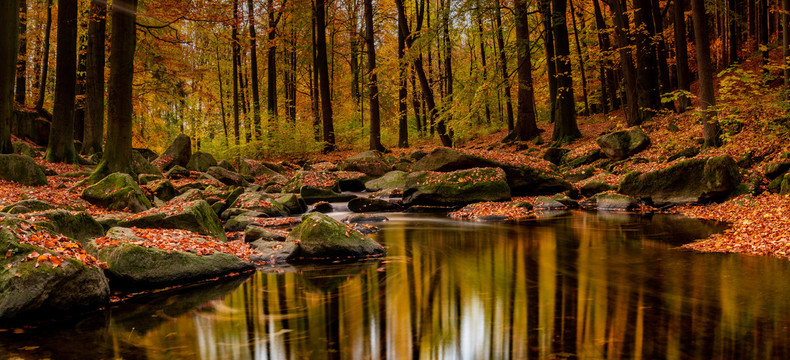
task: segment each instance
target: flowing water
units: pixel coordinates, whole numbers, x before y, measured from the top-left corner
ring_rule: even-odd
[[[456,222],[443,216],[396,214],[374,236],[389,249],[385,259],[355,264],[269,269],[248,276],[142,295],[74,323],[43,324],[34,328],[0,329],[0,358],[107,359],[326,359],[419,359],[636,358],[648,359],[790,358],[790,261],[736,255],[700,254],[673,249],[679,245],[723,229],[722,225],[669,216],[644,217],[612,214],[576,213],[514,225]]]

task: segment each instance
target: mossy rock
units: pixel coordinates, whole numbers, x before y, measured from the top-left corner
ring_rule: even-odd
[[[569,206],[557,200],[552,197],[542,196],[538,196],[535,200],[533,205],[535,210],[546,211],[560,210],[564,210],[569,208]]]
[[[32,158],[26,155],[12,154],[0,154],[0,179],[6,180],[29,186],[39,186],[49,184],[42,168],[38,166]]]
[[[283,192],[290,193],[299,193],[303,186],[307,185],[336,192],[340,192],[340,178],[335,174],[330,172],[320,171],[299,171],[290,179],[289,179],[283,187]]]
[[[787,173],[790,168],[790,161],[779,161],[770,163],[765,166],[764,171],[766,176],[770,179],[774,179],[781,175]]]
[[[134,173],[142,175],[143,174],[161,175],[161,171],[156,167],[151,164],[140,152],[132,150],[132,161],[131,166]]]
[[[476,202],[491,201],[506,201],[511,199],[511,193],[503,170],[495,168],[479,168],[477,169],[461,170],[449,173],[421,172],[412,173],[407,178],[403,196],[404,205],[409,206],[415,205],[444,206],[462,205]]]
[[[217,163],[217,166],[224,168],[228,170],[236,172],[236,170],[232,163],[225,159],[221,160]]]
[[[342,191],[365,191],[365,183],[374,178],[364,173],[360,172],[352,171],[338,171],[334,173],[338,175],[339,181],[339,186]]]
[[[176,165],[172,167],[165,173],[165,177],[169,179],[181,179],[189,177],[191,175],[191,171],[179,165]]]
[[[300,195],[296,194],[279,194],[275,196],[274,202],[278,204],[287,209],[290,215],[301,214],[307,211],[307,206],[306,202],[302,199]]]
[[[591,151],[577,157],[571,158],[566,158],[565,165],[569,168],[576,168],[582,166],[589,165],[593,163],[598,160],[606,158],[603,152],[599,148]]]
[[[167,180],[158,180],[151,183],[152,187],[151,191],[157,198],[165,202],[169,201],[174,198],[180,194],[171,182]]]
[[[215,158],[211,154],[204,152],[198,151],[193,153],[186,167],[188,169],[194,171],[202,172],[206,172],[209,168],[218,164]]]
[[[603,192],[616,189],[616,186],[609,185],[603,181],[599,180],[592,180],[583,185],[580,189],[581,194],[584,196],[591,196]]]
[[[139,212],[147,210],[153,206],[142,190],[132,178],[130,175],[122,173],[114,173],[107,176],[95,184],[83,190],[81,198],[92,204],[110,209],[110,210]]]
[[[95,310],[109,303],[110,289],[106,278],[100,269],[85,266],[81,261],[65,258],[59,267],[54,267],[47,261],[36,266],[36,261],[21,261],[34,251],[43,254],[52,251],[27,244],[20,244],[16,235],[8,228],[0,226],[0,252],[11,255],[0,260],[0,319],[24,319],[27,323],[32,319],[49,319],[77,314],[83,311]]]
[[[145,185],[153,181],[158,180],[164,179],[164,176],[160,174],[139,174],[138,177],[138,184],[141,185]]]
[[[350,171],[361,172],[371,176],[382,176],[391,170],[391,166],[379,151],[372,150],[368,150],[347,158],[342,162],[340,167],[345,171]]]
[[[301,187],[299,194],[301,197],[307,204],[311,204],[322,201],[333,202],[345,202],[356,198],[356,195],[339,193],[329,189],[307,185]]]
[[[597,137],[596,141],[604,154],[611,159],[616,161],[623,160],[647,148],[650,144],[650,138],[644,133],[640,127],[636,126],[631,128]]]
[[[84,244],[88,240],[98,237],[104,236],[105,230],[99,222],[89,214],[84,212],[73,213],[65,210],[53,210],[37,214],[37,216],[45,219],[34,222],[39,226],[48,230],[52,233],[58,233],[73,240]]]
[[[321,213],[311,213],[303,216],[301,224],[292,230],[287,238],[285,243],[297,243],[294,251],[287,257],[287,261],[312,260],[326,260],[330,261],[341,260],[361,259],[370,256],[382,256],[385,252],[384,247],[370,238]]]
[[[28,156],[32,158],[40,157],[42,155],[37,151],[30,145],[26,143],[22,142],[15,142],[12,144],[14,153]]]
[[[191,145],[191,139],[186,134],[179,134],[174,140],[172,144],[165,150],[166,151],[151,163],[162,171],[166,171],[176,165],[186,167],[188,164],[192,156]]]
[[[375,212],[382,212],[399,211],[403,210],[402,204],[381,199],[363,197],[359,197],[349,201],[348,206],[349,210],[356,213]]]
[[[691,159],[680,162],[665,169],[643,173],[634,172],[628,173],[620,184],[619,193],[637,198],[647,199],[657,206],[672,204],[703,203],[703,202],[723,200],[733,192],[740,183],[740,177],[737,165],[731,157],[725,155],[706,159]]]
[[[365,182],[365,189],[369,192],[374,192],[379,191],[383,189],[404,189],[406,182],[406,177],[409,175],[405,172],[396,170],[387,173],[380,177],[376,179]]]
[[[290,212],[282,203],[275,201],[276,199],[273,195],[262,192],[245,192],[238,196],[229,208],[233,208],[257,211],[262,213],[269,217],[289,216]]]
[[[604,211],[632,211],[638,209],[639,205],[637,200],[628,196],[617,194],[606,193],[604,194],[598,194],[590,198],[581,204],[584,209],[594,209]]]
[[[260,240],[266,241],[270,241],[281,242],[286,240],[286,237],[280,234],[258,226],[247,226],[244,231],[244,242],[252,242]]]
[[[206,174],[216,179],[222,183],[229,186],[246,186],[248,183],[246,179],[242,175],[223,168],[218,166],[214,166],[209,168]]]
[[[3,208],[0,212],[3,212],[13,214],[19,214],[31,212],[46,211],[54,208],[53,206],[43,201],[38,200],[34,199],[27,199],[29,200],[24,200],[14,203]]]
[[[430,171],[447,172],[475,168],[492,167],[492,161],[478,156],[468,155],[454,149],[444,147],[440,147],[433,150],[428,155],[424,156],[412,165],[413,171]]]
[[[239,174],[248,175],[254,177],[264,176],[267,177],[274,177],[280,175],[284,171],[283,167],[272,163],[248,159],[242,159],[239,163]]]
[[[235,272],[245,271],[255,268],[252,264],[244,261],[234,255],[216,252],[210,255],[199,256],[193,253],[174,250],[167,251],[157,248],[148,248],[131,244],[127,241],[134,241],[145,240],[136,236],[131,229],[117,227],[109,230],[107,236],[112,240],[117,240],[120,244],[116,246],[108,246],[96,250],[97,258],[107,263],[108,268],[105,272],[110,280],[114,290],[134,290],[158,288],[174,285],[179,285],[220,276]]]
[[[552,163],[559,166],[563,159],[563,158],[571,151],[567,149],[553,147],[546,150],[543,155],[543,159]]]
[[[191,231],[202,235],[211,236],[221,241],[226,241],[227,239],[219,218],[209,204],[204,200],[195,200],[197,201],[188,202],[181,204],[175,209],[167,208],[154,208],[142,214],[135,215],[120,222],[117,226],[124,227],[132,227],[154,229],[158,228],[167,229],[179,229]]]

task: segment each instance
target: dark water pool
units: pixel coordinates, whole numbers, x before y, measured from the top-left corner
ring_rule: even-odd
[[[639,358],[643,359],[790,358],[790,262],[760,257],[702,254],[673,250],[675,246],[723,229],[718,225],[669,216],[643,217],[607,214],[578,213],[516,225],[455,222],[440,216],[394,215],[375,237],[389,248],[387,259],[350,265],[277,269],[228,280],[144,295],[73,323],[48,324],[32,328],[0,329],[0,358],[122,359],[410,359]]]

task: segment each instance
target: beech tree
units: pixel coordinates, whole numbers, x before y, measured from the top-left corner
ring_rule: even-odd
[[[317,69],[319,77],[319,86],[321,102],[321,107],[323,130],[323,139],[324,143],[323,152],[327,153],[336,150],[332,108],[332,102],[329,83],[330,79],[327,58],[325,0],[316,0],[314,8],[316,25],[316,53]]]
[[[528,14],[527,3],[523,0],[516,0],[514,6],[516,25],[516,30],[518,58],[518,104],[517,121],[513,133],[513,138],[520,140],[528,140],[538,136],[538,129],[536,123],[536,116],[534,106],[534,92],[532,80],[531,65],[531,49],[529,37]]]
[[[570,142],[577,138],[581,137],[581,133],[578,128],[576,117],[572,72],[570,57],[569,37],[566,18],[567,0],[552,0],[552,20],[556,57],[555,61],[557,82],[557,103],[553,135],[551,140],[561,143]]]
[[[91,0],[90,17],[88,27],[88,40],[86,66],[86,76],[85,123],[83,141],[82,154],[92,154],[102,151],[102,146],[104,127],[104,97],[105,49],[107,4],[102,0]]]
[[[699,94],[702,111],[703,133],[704,145],[715,147],[721,145],[720,138],[720,129],[716,117],[715,105],[716,105],[713,82],[713,70],[710,58],[710,46],[707,34],[707,22],[704,4],[704,0],[691,0],[694,31],[695,35],[696,58],[699,77]]]
[[[15,101],[22,106],[25,106],[26,94],[26,75],[27,61],[26,57],[27,45],[27,24],[28,20],[27,9],[27,0],[19,0],[19,21],[18,46],[17,75],[15,93]]]
[[[367,47],[369,90],[369,94],[370,130],[370,150],[384,151],[385,149],[381,143],[380,124],[379,96],[378,83],[376,69],[376,56],[373,23],[373,15],[372,0],[364,0],[365,34],[365,40]]]
[[[73,135],[77,72],[77,16],[78,0],[59,0],[58,8],[56,73],[55,98],[53,112],[53,118],[45,160],[49,162],[75,163],[77,154],[74,146]]]
[[[15,70],[17,62],[18,38],[18,14],[19,6],[17,0],[5,0],[0,2],[0,44],[0,153],[3,154],[13,153],[13,148],[11,140],[11,124],[13,116],[13,111]]]

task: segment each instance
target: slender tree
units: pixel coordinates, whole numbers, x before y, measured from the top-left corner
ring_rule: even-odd
[[[267,40],[268,38],[267,49],[267,109],[269,120],[269,125],[270,131],[273,130],[277,123],[278,112],[277,107],[277,79],[276,42],[277,26],[282,16],[282,12],[276,12],[273,0],[268,0],[267,5],[268,19]],[[283,1],[283,6],[285,5],[285,1]]]
[[[77,71],[77,16],[78,0],[59,0],[58,13],[56,75],[55,98],[53,112],[53,120],[50,133],[47,151],[45,157],[48,162],[55,162],[74,163],[76,159],[76,153],[74,145],[73,135]]]
[[[405,34],[399,25],[398,30],[398,65],[399,77],[398,100],[398,115],[399,125],[398,148],[408,148],[408,116],[407,99],[408,95],[407,90],[407,72],[408,66],[405,61],[405,49],[406,45]],[[398,23],[405,22],[405,19],[401,18],[402,15],[399,11],[398,16]],[[419,128],[419,118],[417,118],[418,130]],[[417,115],[417,111],[415,108],[415,115]]]
[[[511,93],[510,80],[507,68],[507,61],[505,51],[504,34],[502,23],[501,4],[501,0],[497,0],[497,4],[494,8],[497,28],[496,33],[497,41],[499,52],[499,60],[502,77],[506,107],[507,122],[508,130],[512,131],[515,127]],[[554,81],[551,78],[552,74],[553,73],[549,73],[550,81]]]
[[[329,80],[329,71],[327,59],[326,26],[326,17],[325,0],[316,0],[314,9],[316,25],[316,51],[317,69],[319,77],[319,92],[320,90],[324,143],[323,152],[327,153],[336,150],[332,108],[332,103]]]
[[[608,4],[612,12],[615,29],[617,45],[619,51],[625,85],[626,100],[628,107],[626,114],[626,121],[629,126],[639,125],[639,111],[637,89],[637,77],[628,38],[629,28],[629,20],[624,12],[622,4],[619,0],[609,0]]]
[[[534,94],[531,70],[531,49],[529,35],[528,14],[527,3],[523,0],[515,0],[514,5],[518,58],[518,105],[517,120],[513,134],[513,138],[520,140],[528,140],[538,136],[538,129],[536,123],[536,116],[534,106]]]
[[[660,101],[659,73],[657,61],[656,48],[654,44],[654,39],[656,35],[653,19],[651,0],[636,0],[634,6],[635,6],[634,19],[636,30],[635,42],[637,51],[637,57],[636,61],[637,69],[637,84],[639,113],[639,117],[637,123],[640,124],[651,119],[655,113],[661,106]]]
[[[36,102],[36,110],[42,113],[46,92],[49,63],[49,55],[50,41],[52,22],[52,0],[47,0],[46,5],[47,10],[45,30],[44,31],[43,49],[42,56],[42,67],[38,90],[38,96]]]
[[[11,140],[11,124],[13,116],[13,107],[15,71],[17,62],[18,40],[18,15],[19,5],[17,0],[5,0],[0,2],[0,44],[0,154],[4,154],[13,153],[13,148]]]
[[[781,0],[782,10],[781,18],[782,26],[782,48],[784,70],[785,99],[790,100],[790,0]]]
[[[261,123],[260,106],[259,91],[258,76],[257,53],[257,36],[255,28],[255,21],[253,0],[248,0],[248,19],[249,25],[250,47],[251,78],[252,94],[253,124],[255,139],[261,139]]]
[[[704,145],[715,147],[720,145],[720,129],[716,118],[714,86],[713,85],[713,70],[710,57],[710,46],[707,34],[708,34],[707,23],[704,4],[704,0],[691,0],[697,62],[699,78],[699,88],[700,100],[702,111],[703,133]]]
[[[106,142],[102,160],[91,177],[91,182],[96,182],[107,174],[120,172],[132,174],[131,162],[132,152],[133,105],[132,100],[133,93],[134,57],[136,46],[136,25],[137,0],[114,0],[111,9],[111,49],[109,59],[110,74],[108,82],[108,98],[113,100],[108,102],[108,125]]]
[[[540,10],[542,17],[542,22],[544,30],[544,44],[548,82],[550,105],[550,119],[552,123],[556,123],[557,87],[557,81],[554,36],[552,25],[552,19],[551,0],[540,0]]]
[[[587,88],[587,82],[585,68],[585,61],[582,54],[582,47],[579,38],[579,32],[576,19],[576,12],[575,8],[573,4],[573,0],[569,0],[572,23],[574,31],[574,36],[576,48],[577,56],[579,63],[579,67],[580,71],[584,105],[585,105],[585,115],[591,115],[590,109]],[[582,21],[584,20],[582,17]]]
[[[233,91],[233,104],[234,130],[235,144],[240,145],[240,129],[239,78],[239,69],[238,67],[240,55],[240,47],[238,35],[239,17],[238,0],[233,0],[233,17],[231,41],[232,51],[232,69]]]
[[[483,24],[483,16],[481,7],[480,0],[476,0],[476,4],[477,8],[476,12],[479,41],[479,48],[481,59],[483,82],[488,82],[487,58],[486,57],[485,36]],[[490,105],[487,97],[484,102],[484,111],[486,123],[491,124],[491,114]],[[488,96],[488,92],[486,90],[486,97]]]
[[[88,28],[88,43],[86,65],[86,87],[84,140],[82,150],[82,154],[90,154],[102,151],[102,146],[104,127],[104,82],[106,25],[107,5],[104,0],[91,0],[91,7]]]
[[[577,125],[570,54],[569,37],[566,18],[567,0],[552,0],[552,11],[553,29],[556,55],[557,91],[557,102],[554,128],[552,139],[558,143],[571,142],[577,138],[582,137]]]
[[[686,35],[686,30],[684,10],[684,0],[674,0],[674,20],[675,32],[674,37],[676,58],[677,80],[679,90],[690,91],[690,73],[688,59],[688,53]],[[682,93],[678,100],[678,112],[684,112],[691,106],[691,102],[688,96]]]
[[[15,96],[15,101],[21,106],[25,106],[26,94],[26,89],[27,41],[27,0],[19,0],[19,38],[18,42],[19,44],[17,66],[17,73]]]
[[[385,150],[381,142],[379,98],[379,93],[376,66],[376,59],[375,42],[373,24],[373,13],[372,0],[364,0],[365,36],[365,41],[367,46],[368,76],[369,81],[368,86],[370,121],[370,149],[381,151]]]
[[[617,88],[614,73],[614,65],[612,60],[608,58],[601,63],[600,77],[601,79],[601,89],[603,110],[606,114],[610,108],[614,110],[619,108],[619,99],[617,95]],[[594,13],[595,17],[596,27],[598,34],[598,42],[601,52],[608,55],[611,50],[611,45],[609,36],[607,32],[607,26],[598,0],[593,0]]]

